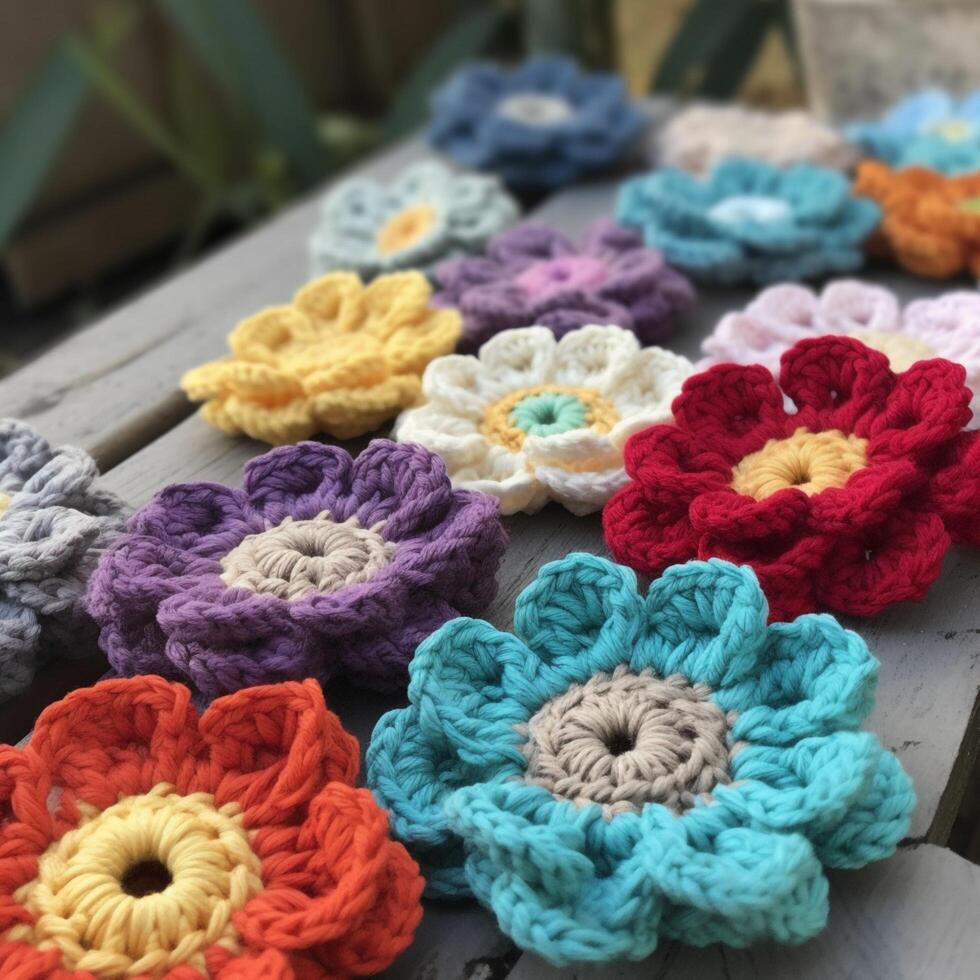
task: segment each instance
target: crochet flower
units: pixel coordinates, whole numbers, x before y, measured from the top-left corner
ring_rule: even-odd
[[[54,653],[67,656],[89,654],[86,641],[95,638],[95,630],[83,607],[86,582],[102,550],[124,528],[126,507],[118,498],[97,486],[97,465],[83,450],[73,447],[52,448],[30,425],[13,419],[0,419],[0,702],[18,693],[30,684],[37,666]]]
[[[919,164],[944,173],[963,173],[980,169],[980,90],[962,99],[955,99],[944,90],[930,89],[912,95],[900,101],[878,120],[854,123],[846,128],[846,135],[868,154],[894,166]]]
[[[326,708],[314,681],[254,688],[217,700],[199,717],[186,688],[155,677],[108,681],[76,691],[43,712],[25,749],[0,746],[0,973],[9,980],[114,980],[121,977],[240,980],[361,976],[383,970],[410,942],[421,915],[422,878],[404,848],[389,838],[387,817],[366,790],[353,788],[359,762],[358,743]]]
[[[528,187],[556,187],[611,165],[644,128],[644,117],[630,100],[619,75],[583,72],[573,61],[558,57],[537,57],[510,71],[488,63],[469,64],[457,73],[434,95],[428,136],[433,145],[444,151],[465,167],[496,172],[508,185]]]
[[[656,343],[671,335],[674,315],[691,305],[695,294],[687,279],[667,265],[659,251],[644,247],[639,236],[607,219],[599,219],[587,230],[580,249],[559,232],[543,225],[525,224],[500,234],[490,242],[485,256],[451,260],[439,266],[435,276],[440,289],[433,299],[437,304],[458,308],[463,316],[463,345],[472,351],[501,330],[529,324],[548,326],[559,336],[589,323],[614,324],[633,331],[643,344]]]
[[[811,163],[846,172],[855,161],[856,151],[837,130],[802,110],[770,112],[734,105],[694,105],[676,113],[652,137],[649,144],[650,163],[679,168],[702,177],[726,157],[752,157],[780,167],[801,163]]]
[[[434,360],[423,377],[424,404],[400,415],[393,432],[398,441],[422,444],[442,456],[454,485],[498,497],[502,514],[537,511],[549,500],[556,500],[577,515],[595,511],[626,481],[621,449],[631,432],[670,418],[670,404],[692,367],[687,359],[656,347],[641,350],[634,335],[619,327],[590,325],[568,333],[560,341],[544,326],[503,331],[482,346],[478,356],[454,355]]]
[[[204,402],[202,418],[230,435],[244,434],[270,444],[287,444],[322,433],[346,440],[372,431],[419,398],[422,371],[433,358],[453,350],[462,331],[457,311],[430,307],[430,284],[420,272],[403,272],[380,277],[365,287],[353,273],[338,272],[318,278],[298,291],[290,305],[266,309],[240,323],[229,336],[231,357],[202,365],[183,375],[182,386],[190,399]]]
[[[917,361],[937,357],[959,363],[966,369],[966,382],[974,393],[973,403],[974,421],[980,416],[980,293],[973,291],[953,292],[934,298],[916,300],[902,310],[896,295],[879,286],[854,280],[840,280],[827,285],[819,295],[805,287],[786,283],[763,290],[743,311],[726,314],[701,346],[707,356],[703,366],[719,362],[760,363],[778,375],[781,355],[799,340],[825,334],[850,335],[887,356],[892,371],[903,372]]]
[[[694,944],[804,941],[826,924],[828,886],[821,866],[855,868],[889,855],[906,832],[916,799],[898,760],[858,726],[871,710],[878,666],[861,639],[824,615],[766,627],[766,601],[751,570],[715,560],[672,567],[641,597],[632,572],[592,555],[574,554],[545,566],[516,602],[513,636],[468,618],[448,623],[421,646],[410,667],[409,705],[380,718],[367,754],[368,783],[391,816],[393,832],[421,862],[432,895],[474,895],[493,910],[505,934],[555,964],[648,956],[663,938]]]
[[[671,264],[704,280],[730,284],[746,281],[764,283],[790,279],[802,279],[855,270],[863,264],[862,244],[879,222],[880,210],[873,201],[852,195],[847,179],[838,172],[805,163],[782,169],[758,160],[730,158],[720,162],[702,182],[681,171],[667,167],[629,180],[620,188],[616,208],[617,221],[640,230],[647,244],[661,250]]]
[[[872,615],[896,601],[921,598],[935,579],[951,541],[980,546],[980,431],[961,431],[972,417],[964,367],[941,359],[918,361],[900,375],[890,371],[886,356],[849,337],[827,336],[799,342],[783,355],[779,384],[762,365],[721,364],[688,379],[673,406],[675,424],[652,427],[630,439],[625,450],[626,469],[633,481],[608,502],[603,517],[607,542],[616,559],[650,575],[686,558],[715,556],[753,567],[764,589],[774,619],[784,619],[824,607],[852,615]],[[797,407],[794,413],[783,407],[787,398]]]
[[[420,640],[451,617],[480,611],[496,594],[495,574],[506,542],[494,500],[482,494],[452,490],[441,460],[419,446],[376,440],[354,460],[341,448],[308,442],[271,451],[245,465],[243,491],[211,483],[178,484],[164,489],[133,517],[129,530],[103,558],[91,581],[88,606],[101,628],[100,642],[116,672],[127,675],[153,673],[190,681],[207,697],[259,683],[342,674],[376,689],[404,686],[406,666]]]
[[[920,167],[910,167],[896,172],[878,161],[864,161],[859,167],[855,184],[856,190],[878,201],[884,213],[877,241],[878,251],[890,256],[900,265],[918,275],[935,278],[946,278],[968,271],[975,277],[980,277],[980,172],[953,178]]]
[[[409,268],[425,270],[446,257],[480,251],[490,237],[518,219],[519,207],[493,176],[454,173],[438,161],[416,162],[387,187],[367,177],[355,177],[338,183],[323,199],[320,224],[310,240],[311,269],[314,276],[338,269],[355,271],[367,280],[380,273]]]

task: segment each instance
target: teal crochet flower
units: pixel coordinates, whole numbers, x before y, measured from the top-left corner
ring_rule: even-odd
[[[494,911],[504,933],[555,964],[646,957],[664,937],[694,944],[804,941],[826,924],[828,889],[822,866],[854,868],[890,854],[907,830],[915,800],[911,783],[897,759],[858,727],[871,709],[878,665],[860,638],[824,614],[767,626],[767,604],[751,570],[717,560],[673,566],[641,597],[633,572],[593,555],[576,554],[547,565],[516,602],[514,636],[474,619],[454,619],[422,642],[411,665],[410,705],[381,717],[368,750],[368,783],[391,816],[394,831],[422,864],[432,896],[475,896]]]
[[[847,178],[834,170],[810,164],[799,164],[783,169],[755,159],[728,158],[720,162],[703,182],[676,168],[664,168],[627,180],[619,189],[615,219],[642,232],[647,245],[660,249],[671,264],[702,280],[731,284],[747,281],[759,283],[804,279],[857,270],[864,263],[863,243],[880,222],[880,207],[869,199],[853,195]]]

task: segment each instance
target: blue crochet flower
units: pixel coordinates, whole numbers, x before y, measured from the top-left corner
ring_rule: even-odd
[[[630,101],[621,78],[612,74],[583,72],[572,60],[556,57],[537,57],[510,71],[488,63],[473,63],[456,74],[433,96],[429,140],[467,167],[495,172],[510,186],[553,187],[567,184],[584,174],[602,169],[616,160],[644,126],[644,116]]]
[[[846,135],[869,155],[882,160],[893,166],[922,165],[944,173],[955,174],[980,170],[980,89],[961,99],[955,99],[947,92],[937,89],[928,89],[910,96],[896,103],[881,119],[854,123],[846,128]]]
[[[855,868],[890,854],[907,831],[915,800],[910,780],[895,757],[858,726],[871,709],[878,666],[861,639],[825,614],[767,626],[767,605],[751,569],[716,560],[673,566],[640,597],[633,572],[594,555],[574,554],[544,567],[535,582],[517,599],[513,636],[474,619],[452,620],[421,644],[410,667],[409,705],[381,717],[368,750],[368,782],[392,818],[393,830],[423,865],[431,895],[450,897],[473,895],[493,910],[504,933],[555,964],[647,956],[663,937],[698,945],[722,942],[740,946],[763,939],[797,943],[816,934],[826,922],[828,888],[822,866]]]
[[[782,169],[756,159],[728,158],[720,162],[703,182],[676,168],[665,168],[627,180],[620,188],[616,206],[616,219],[643,232],[646,244],[661,250],[671,264],[703,280],[731,284],[747,281],[759,283],[804,279],[857,270],[864,262],[862,243],[877,226],[882,212],[874,201],[853,195],[847,179],[838,172],[806,163]]]

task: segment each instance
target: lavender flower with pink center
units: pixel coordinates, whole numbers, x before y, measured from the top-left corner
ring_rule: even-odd
[[[672,333],[674,316],[692,304],[695,294],[688,279],[668,265],[660,251],[645,247],[639,235],[607,219],[601,219],[588,228],[580,248],[554,228],[526,223],[497,235],[490,241],[485,255],[446,261],[435,270],[439,290],[433,300],[435,304],[459,308],[465,321],[461,349],[473,351],[501,330],[532,325],[548,326],[558,337],[587,324],[616,325],[632,331],[644,345],[659,343]]]

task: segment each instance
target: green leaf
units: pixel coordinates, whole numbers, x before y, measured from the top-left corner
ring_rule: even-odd
[[[0,200],[0,242],[6,242],[18,222],[29,207],[62,147],[88,91],[88,81],[69,54],[65,45],[59,45],[50,55],[24,91],[0,133],[0,186],[4,187]]]
[[[495,5],[475,9],[461,17],[434,45],[408,79],[395,99],[382,125],[382,137],[387,141],[398,137],[419,126],[427,116],[429,98],[433,90],[462,63],[483,53],[511,15],[509,11]]]

